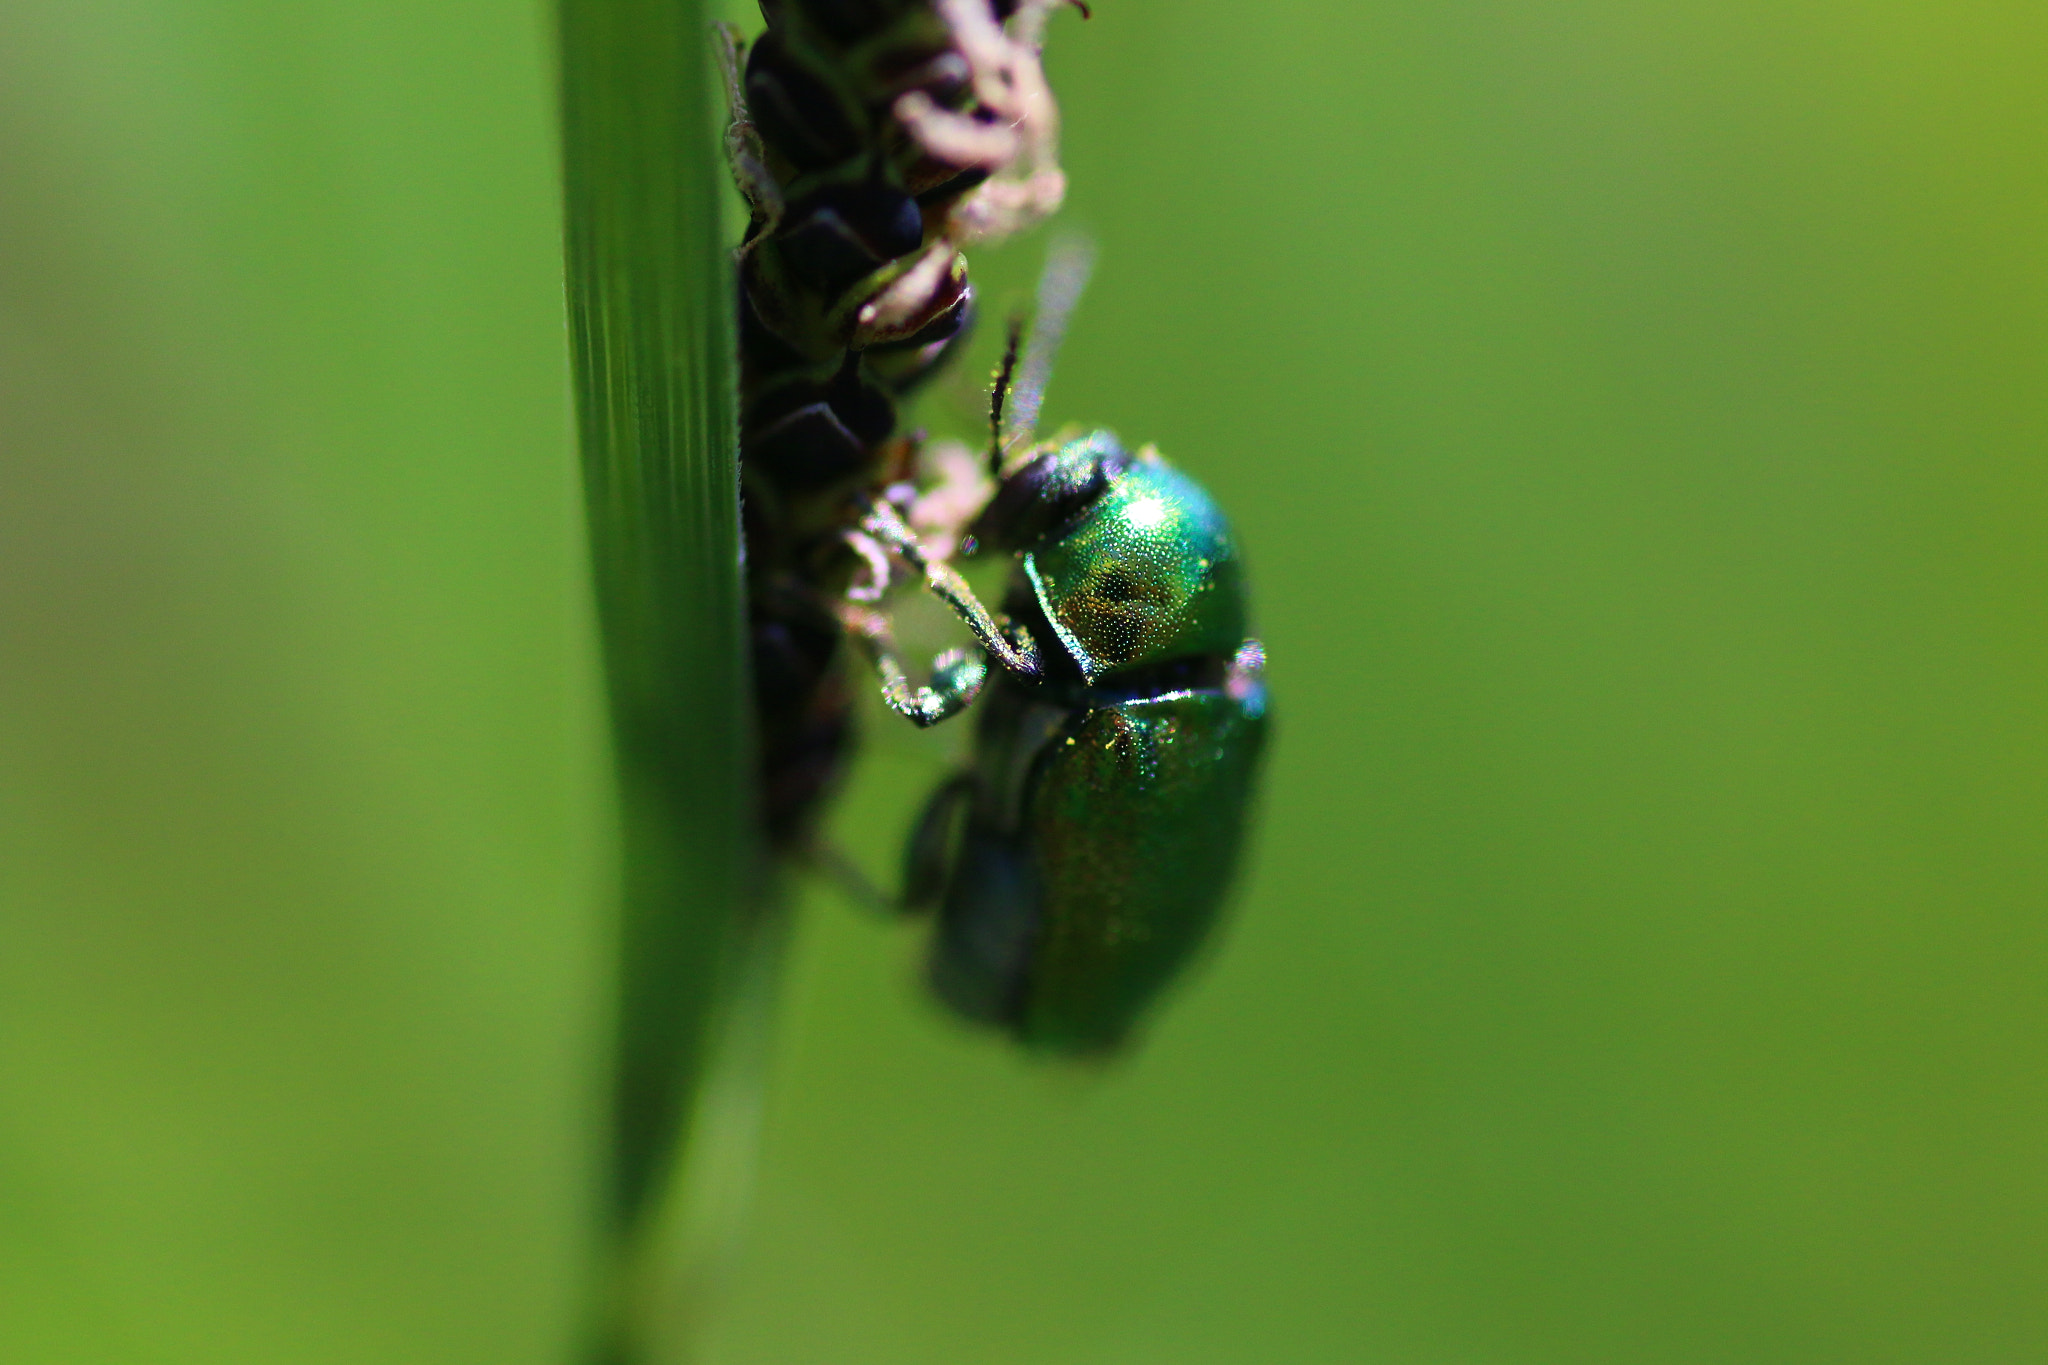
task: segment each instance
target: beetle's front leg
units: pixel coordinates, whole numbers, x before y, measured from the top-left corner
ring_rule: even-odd
[[[987,663],[978,650],[958,649],[945,652],[934,660],[931,684],[923,686],[914,685],[900,662],[892,625],[887,612],[848,601],[841,606],[841,619],[855,639],[859,641],[882,680],[882,698],[890,708],[922,728],[935,725],[971,705],[987,679]]]
[[[987,664],[977,651],[952,649],[934,658],[932,684],[916,687],[901,664],[891,619],[883,604],[894,579],[887,549],[875,539],[862,531],[846,531],[842,538],[861,560],[866,572],[865,582],[858,576],[847,586],[839,611],[842,624],[860,643],[881,678],[884,703],[922,728],[949,718],[972,703],[986,680]]]
[[[922,572],[927,589],[947,604],[967,627],[981,647],[1012,672],[1034,682],[1041,677],[1042,669],[1037,644],[1026,630],[989,612],[959,573],[943,560],[932,557],[892,506],[885,502],[874,502],[862,522],[862,530]]]

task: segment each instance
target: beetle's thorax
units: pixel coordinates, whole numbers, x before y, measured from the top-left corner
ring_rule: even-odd
[[[1243,579],[1229,523],[1203,489],[1149,450],[1129,456],[1108,432],[1097,432],[1049,453],[1011,476],[989,510],[991,538],[1002,535],[1019,553],[1019,582],[1013,586],[1012,600],[1043,625],[1076,672],[1091,688],[1132,670],[1147,671],[1179,660],[1228,659],[1246,636]],[[1027,527],[1038,531],[1027,540],[1016,534]]]

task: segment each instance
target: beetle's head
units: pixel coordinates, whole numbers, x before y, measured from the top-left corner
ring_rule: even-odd
[[[1002,553],[1027,551],[1080,519],[1135,460],[1110,432],[1099,430],[1040,454],[1004,477],[993,498],[976,519],[968,532],[978,541]]]

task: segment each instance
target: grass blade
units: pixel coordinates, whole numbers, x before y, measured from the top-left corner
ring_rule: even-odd
[[[719,165],[708,83],[707,19],[696,0],[560,0],[559,19],[569,314],[590,536],[613,720],[624,845],[617,1047],[608,1209],[617,1276],[604,1360],[656,1359],[642,1320],[649,1259],[672,1254],[684,1143],[720,1014],[759,972],[764,949],[778,938],[747,912],[755,869],[744,669],[728,256],[719,239]]]

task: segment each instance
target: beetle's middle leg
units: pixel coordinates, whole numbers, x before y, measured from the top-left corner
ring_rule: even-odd
[[[926,910],[938,904],[944,894],[963,815],[965,816],[976,786],[972,775],[963,773],[950,778],[935,791],[920,814],[905,850],[901,907],[908,912]]]

